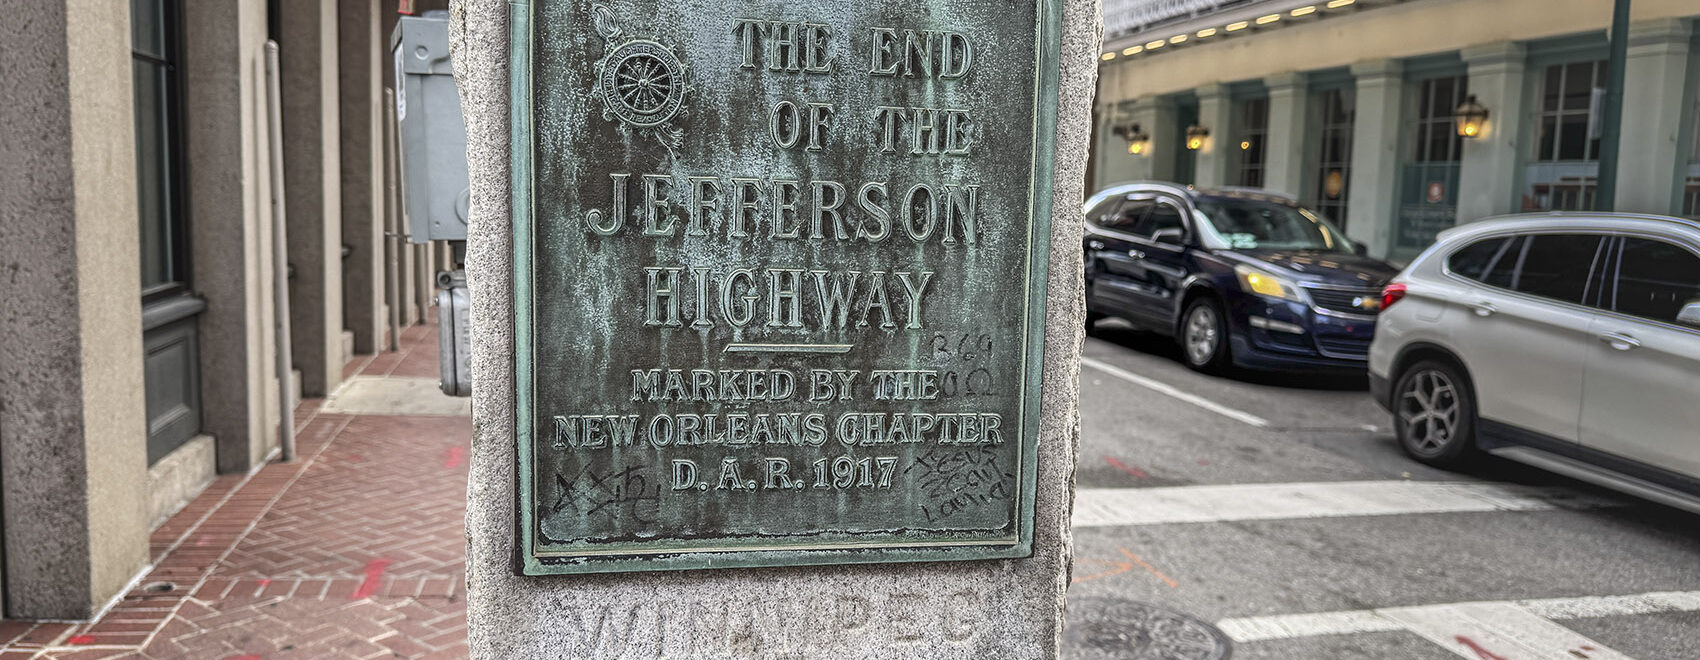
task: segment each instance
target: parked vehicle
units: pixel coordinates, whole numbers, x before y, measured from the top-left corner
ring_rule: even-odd
[[[1425,463],[1449,467],[1486,452],[1700,513],[1700,222],[1656,216],[1541,214],[1492,219],[1448,230],[1385,289],[1382,312],[1370,351],[1369,374],[1375,398],[1393,414],[1397,437],[1407,453]]]
[[[1381,301],[1381,290],[1398,269],[1369,256],[1328,221],[1286,196],[1255,189],[1204,190],[1157,182],[1137,182],[1110,187],[1087,200],[1084,239],[1087,324],[1107,316],[1121,317],[1141,328],[1177,338],[1190,368],[1213,372],[1231,364],[1246,368],[1363,370]]]

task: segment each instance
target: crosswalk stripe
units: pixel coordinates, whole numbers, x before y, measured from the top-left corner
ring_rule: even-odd
[[[1564,508],[1596,508],[1614,505],[1613,501],[1560,488],[1534,487],[1484,483],[1400,481],[1375,481],[1213,485],[1125,489],[1079,489],[1076,494],[1073,525],[1077,527],[1128,526],[1232,521],[1496,511],[1537,511]]]
[[[1534,635],[1529,639],[1538,641],[1553,633],[1548,629],[1533,632],[1519,627],[1534,620],[1593,618],[1658,613],[1700,611],[1700,591],[1683,592],[1656,592],[1630,595],[1573,597],[1467,603],[1361,610],[1229,618],[1217,622],[1216,626],[1236,642],[1244,643],[1318,636],[1406,630],[1453,636],[1465,634],[1444,626],[1430,630],[1439,622],[1460,617],[1509,631],[1512,637]],[[1589,654],[1595,659],[1614,657]],[[1606,648],[1597,644],[1588,644],[1599,649]]]
[[[1093,368],[1120,379],[1160,393],[1170,397],[1251,426],[1260,428],[1269,426],[1269,422],[1264,418],[1220,404],[1203,397],[1179,389],[1166,383],[1130,372],[1105,362],[1089,357],[1082,357],[1082,365]]]
[[[1514,603],[1467,603],[1452,605],[1383,609],[1378,613],[1401,624],[1406,629],[1462,657],[1475,659],[1494,658],[1501,660],[1539,660],[1581,658],[1593,660],[1630,660],[1628,657],[1547,619],[1542,618],[1515,604]]]

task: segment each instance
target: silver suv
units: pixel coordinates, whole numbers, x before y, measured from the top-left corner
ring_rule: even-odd
[[[1449,230],[1388,285],[1368,357],[1371,389],[1378,402],[1393,414],[1396,435],[1407,453],[1426,464],[1453,466],[1482,451],[1700,513],[1700,222],[1668,217],[1620,215],[1540,214],[1490,219]]]

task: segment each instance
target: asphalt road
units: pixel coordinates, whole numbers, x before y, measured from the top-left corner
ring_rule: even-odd
[[[1526,658],[1671,660],[1700,657],[1700,518],[1511,463],[1490,460],[1462,474],[1429,468],[1404,457],[1392,436],[1387,415],[1369,398],[1363,379],[1268,375],[1205,376],[1186,370],[1172,344],[1112,320],[1100,323],[1086,340],[1082,377],[1082,427],[1074,534],[1075,561],[1065,658],[1189,657],[1134,654],[1143,639],[1182,637],[1196,649],[1199,636],[1125,603],[1155,605],[1216,626],[1237,658],[1360,658],[1518,660]]]

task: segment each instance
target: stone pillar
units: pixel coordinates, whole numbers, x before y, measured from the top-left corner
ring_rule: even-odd
[[[1466,48],[1460,54],[1468,67],[1468,90],[1490,113],[1480,136],[1462,141],[1457,217],[1460,224],[1486,217],[1514,212],[1520,208],[1517,184],[1521,162],[1519,129],[1525,115],[1524,92],[1526,57],[1524,45],[1518,43],[1503,42]]]
[[[456,0],[450,15],[454,65],[466,119],[472,191],[467,266],[472,298],[473,439],[467,515],[469,647],[473,658],[686,657],[707,660],[799,658],[1055,658],[1059,651],[1069,558],[1069,526],[1077,428],[1079,361],[1083,322],[1080,212],[1090,129],[1089,107],[1100,36],[1097,0],[1067,0],[1061,3],[1060,93],[1054,170],[1040,174],[1053,183],[1048,254],[1035,255],[1049,265],[1043,336],[1033,338],[1040,384],[1032,556],[1018,559],[675,571],[516,577],[516,420],[516,396],[514,268],[509,69],[510,4],[504,0]]]
[[[275,351],[270,204],[270,156],[265,127],[264,43],[267,37],[267,12],[264,0],[237,0],[229,2],[185,3],[183,64],[189,203],[194,220],[189,223],[194,290],[208,301],[200,320],[203,432],[216,437],[219,472],[245,472],[265,459],[276,444],[279,413]]]
[[[1172,99],[1160,96],[1145,96],[1132,103],[1130,114],[1142,132],[1150,136],[1144,154],[1130,155],[1129,180],[1144,180],[1173,181],[1176,175],[1175,166],[1177,150],[1185,149],[1185,145],[1178,142],[1176,136],[1180,134],[1177,112]]]
[[[312,0],[291,3],[288,11],[280,12],[280,58],[282,71],[285,189],[290,264],[294,272],[289,285],[293,366],[301,372],[300,392],[307,397],[325,397],[342,379],[341,333],[343,329],[340,126],[338,92],[338,23],[337,0]]]
[[[1678,143],[1686,124],[1693,121],[1682,92],[1689,75],[1690,29],[1687,20],[1662,19],[1630,25],[1624,97],[1635,101],[1624,104],[1615,210],[1625,212],[1668,214],[1679,211],[1679,197],[1689,158],[1689,145]]]
[[[1264,188],[1302,198],[1306,196],[1308,131],[1308,89],[1303,74],[1290,72],[1265,78],[1269,98],[1268,127],[1266,138]]]
[[[1226,86],[1219,84],[1210,84],[1196,89],[1199,102],[1199,124],[1211,132],[1200,149],[1196,151],[1194,183],[1201,188],[1220,187],[1230,184],[1233,160],[1238,148],[1238,137],[1233,134],[1232,111],[1232,101]]]
[[[367,0],[343,0],[338,7],[340,138],[341,241],[351,249],[343,263],[344,326],[353,331],[355,353],[370,354],[381,352],[388,321],[384,314],[384,229],[385,197],[383,184],[382,65],[388,42],[380,32],[380,3]]]
[[[433,250],[435,243],[426,243],[413,246],[414,260],[414,301],[418,323],[430,323],[431,306],[434,302],[435,278]]]
[[[128,4],[24,0],[6,6],[7,19],[0,21],[0,85],[8,99],[0,105],[0,201],[0,270],[7,285],[0,329],[0,482],[3,488],[5,612],[11,618],[87,619],[121,590],[148,563],[147,470],[134,124]]]
[[[1132,102],[1113,102],[1105,105],[1100,112],[1103,122],[1099,129],[1098,161],[1097,180],[1094,190],[1145,177],[1138,168],[1143,165],[1144,156],[1129,154],[1128,141],[1123,137],[1114,133],[1115,126],[1133,121]]]
[[[1403,130],[1403,81],[1399,61],[1383,59],[1356,63],[1350,67],[1356,79],[1356,103],[1348,196],[1350,200],[1346,221],[1347,233],[1352,239],[1366,245],[1370,255],[1384,258],[1391,247],[1398,201],[1399,144]]]

